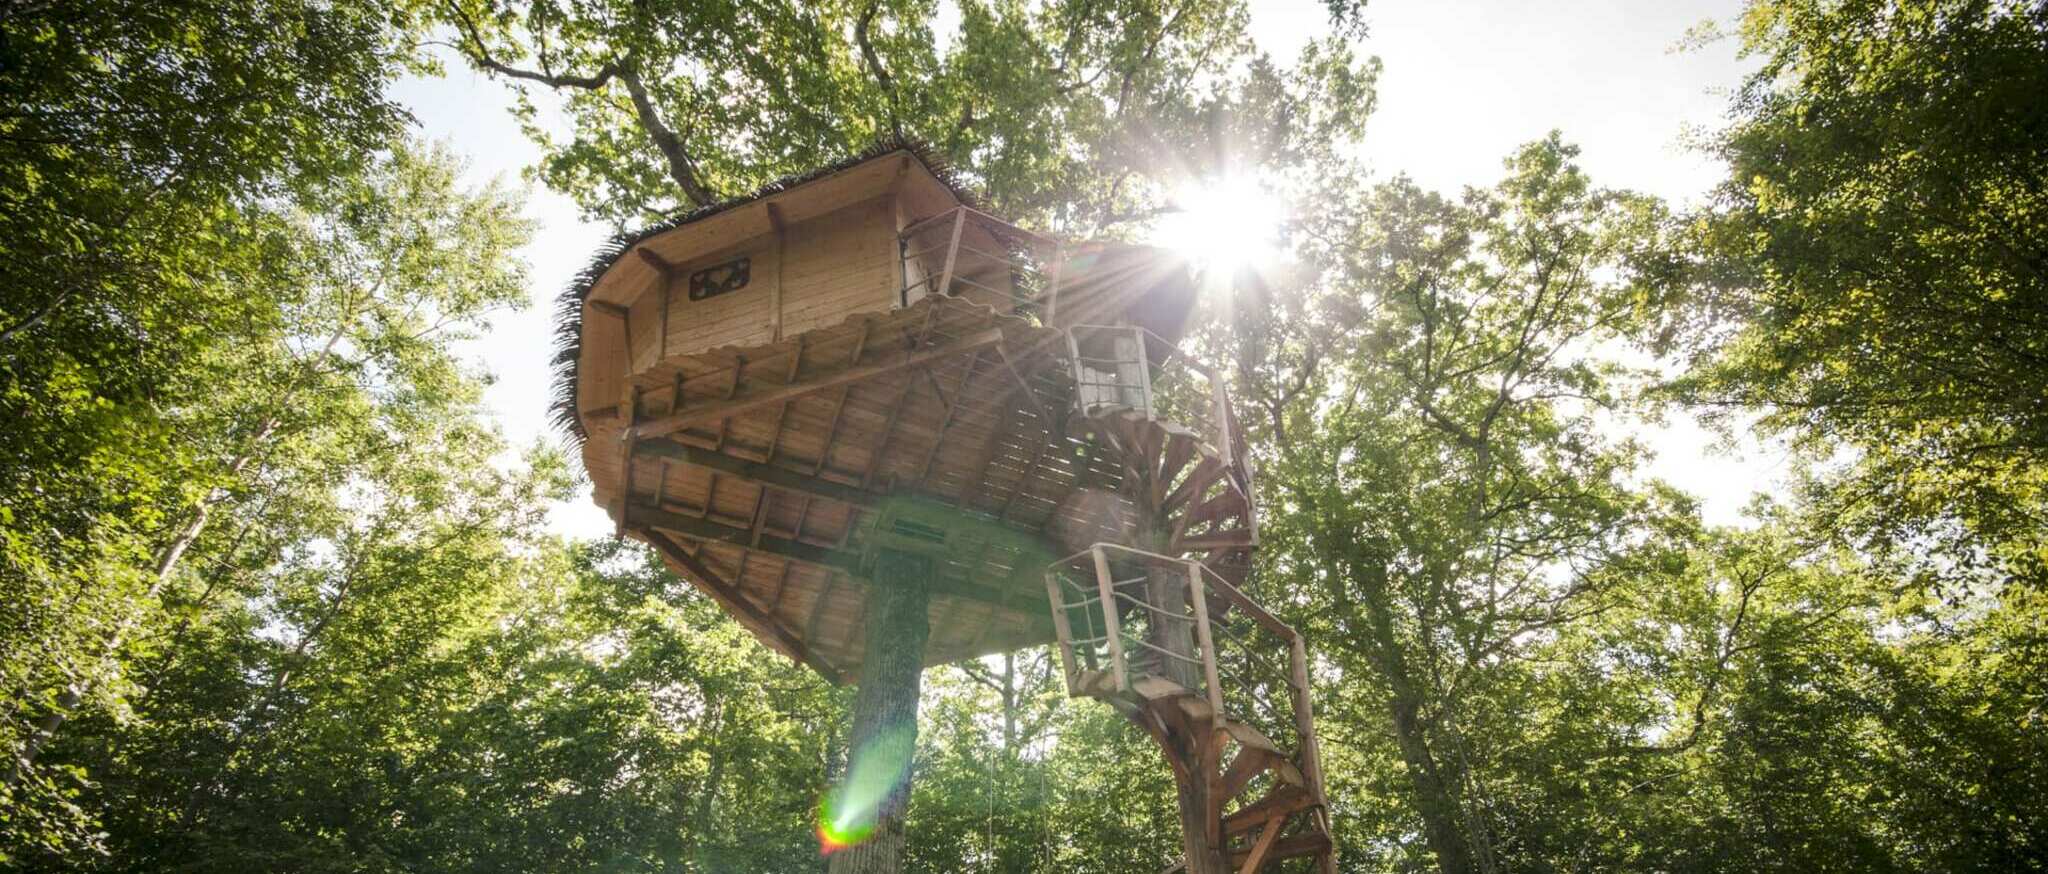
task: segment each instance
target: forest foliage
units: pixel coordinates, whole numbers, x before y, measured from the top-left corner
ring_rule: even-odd
[[[0,866],[21,871],[815,871],[815,804],[842,760],[850,693],[770,653],[634,544],[551,534],[548,506],[578,497],[574,464],[553,445],[508,446],[480,406],[487,381],[457,346],[534,293],[518,253],[534,233],[516,187],[464,184],[461,157],[416,138],[391,86],[456,58],[507,85],[544,157],[532,176],[599,220],[629,225],[710,204],[897,134],[932,143],[1005,214],[1066,234],[1140,235],[1181,183],[1256,167],[1290,198],[1286,268],[1232,283],[1191,343],[1226,369],[1255,433],[1265,539],[1252,591],[1308,637],[1342,870],[2048,870],[2048,134],[2048,6],[2016,0],[1753,0],[1728,33],[1757,65],[1703,145],[1729,172],[1705,204],[1684,207],[1600,184],[1563,132],[1504,155],[1500,176],[1441,193],[1360,165],[1379,65],[1357,47],[1371,7],[1331,0],[1331,31],[1286,65],[1252,44],[1244,2],[442,2],[0,2],[0,749]],[[1157,871],[1179,852],[1171,779],[1147,740],[1106,707],[1066,699],[1047,651],[1027,650],[928,673],[906,867],[929,871]],[[1757,500],[1741,526],[1706,525],[1694,498],[1649,476],[1645,428],[1680,412],[1786,444],[1791,487]]]

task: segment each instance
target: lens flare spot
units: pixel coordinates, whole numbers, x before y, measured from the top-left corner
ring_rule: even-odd
[[[902,785],[909,773],[915,744],[915,725],[907,723],[883,728],[852,752],[846,779],[828,791],[820,801],[816,831],[819,839],[821,855],[828,855],[863,843],[873,836],[885,803]]]

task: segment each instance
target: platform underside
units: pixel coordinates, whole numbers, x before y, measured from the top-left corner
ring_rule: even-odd
[[[617,407],[582,410],[589,436],[583,454],[597,497],[625,532],[658,548],[679,573],[718,599],[767,644],[838,679],[852,679],[860,660],[866,582],[859,567],[863,526],[876,504],[891,495],[923,497],[1037,536],[1051,549],[1125,536],[1118,463],[1069,433],[1070,392],[1058,331],[957,298],[933,297],[893,312],[864,315],[775,344],[669,357],[637,376]],[[947,564],[933,592],[928,664],[939,664],[1053,639],[1039,570],[1044,556],[992,549]]]

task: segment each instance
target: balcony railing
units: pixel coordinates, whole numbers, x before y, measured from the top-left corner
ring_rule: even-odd
[[[1144,417],[1192,429],[1228,463],[1233,485],[1249,498],[1253,493],[1251,461],[1246,440],[1223,379],[1216,370],[1184,353],[1177,345],[1144,328],[1132,326],[1076,325],[1067,330],[1077,409],[1084,415],[1098,415],[1121,408],[1133,410]]]
[[[1205,699],[1217,720],[1241,720],[1273,738],[1295,737],[1301,771],[1320,789],[1319,760],[1314,738],[1305,647],[1300,635],[1200,562],[1155,554],[1114,544],[1100,543],[1048,566],[1045,577],[1058,640],[1058,654],[1070,695],[1116,696],[1137,693],[1147,675],[1170,680],[1194,696]]]
[[[1037,312],[1048,318],[1057,301],[1062,244],[1055,238],[1029,231],[962,204],[905,227],[898,236],[903,284],[899,304],[906,305],[928,294],[979,296],[994,306],[1006,299],[1016,310]]]

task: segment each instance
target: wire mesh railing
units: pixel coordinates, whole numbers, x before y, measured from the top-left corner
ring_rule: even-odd
[[[1116,325],[1076,325],[1066,329],[1077,411],[1085,415],[1099,415],[1121,409],[1130,409],[1148,418],[1189,428],[1228,461],[1234,485],[1247,495],[1253,494],[1249,449],[1223,379],[1214,369],[1181,351],[1178,346],[1144,327]]]
[[[905,227],[897,237],[902,282],[899,305],[907,305],[929,294],[970,297],[1012,311],[1046,315],[1056,305],[1062,245],[1057,239],[1021,228],[963,204]]]
[[[1058,638],[1058,652],[1071,695],[1134,693],[1151,678],[1166,679],[1184,688],[1188,695],[1206,699],[1218,718],[1245,722],[1269,737],[1310,738],[1308,677],[1299,635],[1198,561],[1170,557],[1103,542],[1049,565],[1045,577]]]

